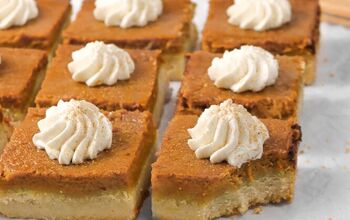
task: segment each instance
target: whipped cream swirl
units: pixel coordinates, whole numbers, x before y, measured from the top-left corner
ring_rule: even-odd
[[[25,25],[28,21],[37,17],[38,15],[38,8],[36,3],[35,0],[0,0],[0,29],[7,29],[13,26],[21,26]]]
[[[232,103],[232,100],[228,100],[218,105],[213,105],[202,113],[198,120],[196,126],[188,131],[192,139],[188,140],[188,144],[191,149],[195,151],[196,157],[200,159],[205,158],[210,158],[211,163],[218,163],[226,161],[231,165],[239,168],[243,164],[251,160],[260,159],[262,156],[264,143],[269,137],[269,133],[265,125],[257,118],[249,113],[243,106]]]
[[[228,22],[233,25],[238,26],[242,29],[249,29],[257,31],[263,31],[280,27],[286,23],[290,22],[292,17],[292,8],[289,0],[235,0],[234,4],[228,8],[227,13],[229,17]]]
[[[129,28],[135,26],[141,27],[147,25],[147,23],[154,21],[162,14],[163,8],[163,4],[162,0],[96,0],[95,5],[94,15],[97,20],[104,21],[106,26],[118,26],[122,28]]]
[[[222,58],[217,58],[213,59],[212,64],[209,68],[208,71],[209,78],[213,81],[218,88],[230,89],[234,92],[238,93],[248,91],[252,91],[257,92],[262,90],[266,87],[274,84],[278,78],[279,68],[278,62],[271,53],[261,48],[252,46],[243,46],[239,49],[235,49],[229,52],[225,52]]]
[[[104,84],[110,86],[116,84],[118,80],[125,80],[129,79],[131,74],[135,71],[135,65],[132,59],[128,53],[124,50],[118,47],[113,44],[106,44],[97,41],[89,43],[83,48],[77,51],[73,52],[72,56],[73,60],[72,62],[68,64],[68,68],[72,76],[73,80],[80,82],[85,82],[89,86],[96,86]]]
[[[40,132],[33,136],[33,142],[38,148],[46,151],[51,160],[57,159],[59,163],[64,165],[75,164],[80,164],[89,159],[91,160],[96,158],[99,153],[106,149],[111,148],[112,142],[112,125],[108,118],[94,105],[85,101],[81,101],[71,100],[67,102],[60,100],[57,106],[49,108],[46,112],[46,117],[38,122],[38,125]]]

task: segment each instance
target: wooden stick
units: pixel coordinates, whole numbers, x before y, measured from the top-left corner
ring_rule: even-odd
[[[321,8],[322,12],[328,14],[340,17],[349,18],[350,18],[350,1],[348,0],[321,0],[320,3]]]
[[[322,14],[321,18],[323,22],[324,21],[332,23],[341,25],[345,26],[350,27],[350,19],[346,18],[339,17],[323,13]]]

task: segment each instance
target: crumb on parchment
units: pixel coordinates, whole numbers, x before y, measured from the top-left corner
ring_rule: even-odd
[[[333,73],[329,73],[329,77],[332,78],[333,78],[337,75],[336,74],[332,72]]]
[[[345,147],[345,152],[346,154],[350,153],[350,147]]]
[[[254,208],[253,211],[254,214],[258,214],[262,213],[263,210],[261,206]]]

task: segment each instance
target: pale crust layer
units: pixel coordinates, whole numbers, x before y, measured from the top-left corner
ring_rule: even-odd
[[[198,36],[197,27],[193,24],[191,24],[191,27],[187,37],[185,38],[187,39],[183,47],[182,51],[174,53],[172,52],[169,53],[167,52],[162,53],[161,58],[163,62],[162,63],[162,69],[166,72],[167,72],[169,76],[171,81],[177,81],[182,79],[183,77],[185,67],[186,59],[186,53],[193,51],[196,47],[197,40]]]
[[[157,195],[158,194],[152,195],[152,209],[154,218],[158,220],[193,220],[191,219],[202,220],[213,219],[217,217],[237,215],[242,214],[252,207],[269,203],[279,203],[283,201],[289,202],[292,200],[295,181],[295,170],[290,170],[282,171],[280,172],[272,172],[248,182],[243,183],[238,189],[227,188],[224,192],[220,192],[210,200],[203,201],[195,197],[180,198],[175,198],[171,196]]]

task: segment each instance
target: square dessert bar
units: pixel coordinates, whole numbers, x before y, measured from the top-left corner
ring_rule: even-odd
[[[60,99],[67,101],[71,99],[84,100],[88,101],[96,105],[100,108],[108,111],[112,111],[120,109],[126,109],[132,111],[136,110],[145,111],[147,110],[153,113],[156,124],[160,119],[166,94],[168,90],[168,78],[166,74],[160,70],[159,63],[160,51],[138,50],[127,50],[135,64],[135,71],[128,80],[118,81],[114,86],[107,86],[89,87],[84,83],[77,82],[73,80],[67,66],[72,60],[71,53],[83,47],[79,45],[60,45],[56,52],[56,55],[49,67],[44,81],[35,101],[38,107],[49,107],[57,104]]]
[[[241,47],[243,45],[250,45],[259,46],[276,54],[287,55],[299,55],[304,56],[306,63],[305,80],[306,85],[312,83],[315,79],[316,63],[315,58],[319,41],[320,8],[318,0],[289,0],[292,7],[292,18],[291,22],[279,28],[262,32],[258,32],[251,30],[244,30],[232,25],[228,23],[228,17],[226,13],[227,8],[234,3],[232,0],[211,0],[210,3],[209,15],[203,32],[202,49],[216,53]]]
[[[36,0],[39,12],[38,17],[21,26],[12,27],[8,29],[0,30],[0,46],[4,47],[16,47],[35,48],[47,50],[47,51],[52,50],[55,44],[59,40],[60,32],[63,28],[65,24],[69,22],[70,18],[70,6],[69,1],[65,0],[64,1],[50,0]]]
[[[194,153],[186,143],[190,137],[187,130],[196,124],[198,117],[194,115],[176,115],[170,124],[165,134],[158,159],[152,166],[152,209],[155,219],[191,219],[204,220],[222,216],[226,216],[245,212],[248,208],[267,203],[278,203],[282,201],[291,201],[293,197],[297,160],[297,150],[301,135],[299,126],[295,125],[290,121],[271,119],[262,120],[268,129],[271,137],[265,142],[263,155],[261,159],[251,161],[238,168],[225,163],[213,164],[207,159],[197,159]]]
[[[8,119],[12,122],[16,122],[22,120],[26,114],[27,108],[33,104],[37,92],[43,79],[46,68],[47,60],[46,52],[40,50],[30,49],[0,48],[0,54],[2,61],[0,65],[0,103],[4,117]]]
[[[250,92],[236,93],[228,89],[223,89],[216,87],[213,81],[208,77],[208,69],[211,65],[213,59],[222,55],[220,54],[215,54],[203,51],[199,51],[188,55],[188,59],[181,88],[179,92],[179,97],[177,110],[199,114],[206,108],[212,105],[218,104],[228,99],[232,99],[237,104],[241,104],[251,113],[261,118],[269,118],[282,119],[297,118],[303,96],[303,82],[302,77],[304,69],[304,59],[301,57],[277,56],[276,58],[279,63],[279,75],[275,84],[266,88],[259,92]]]
[[[16,128],[0,159],[0,213],[8,217],[47,219],[134,219],[138,213],[149,186],[150,165],[155,148],[156,130],[150,113],[132,112],[121,110],[105,114],[112,123],[113,131],[113,140],[111,149],[101,152],[95,160],[87,161],[82,164],[65,166],[59,164],[57,160],[51,160],[45,151],[37,149],[32,140],[33,135],[38,132],[37,122],[45,116],[45,109],[37,109],[31,108],[22,124]]]
[[[149,23],[143,27],[137,27],[124,29],[119,27],[109,27],[105,26],[104,22],[96,20],[93,14],[95,6],[93,0],[86,0],[83,4],[82,8],[77,17],[64,32],[64,42],[71,44],[84,44],[98,40],[107,43],[113,43],[124,48],[151,49],[159,49],[163,51],[162,58],[164,61],[163,67],[169,72],[172,79],[180,79],[182,75],[184,67],[184,54],[195,47],[197,35],[196,28],[192,23],[192,19],[194,12],[194,6],[190,0],[163,0],[163,12],[157,20]]]
[[[46,53],[40,50],[28,49],[4,48],[0,48],[0,55],[1,59],[0,66],[0,153],[11,135],[13,126],[23,119],[29,106],[33,105],[34,99],[38,91],[43,78],[46,67],[47,60]]]

